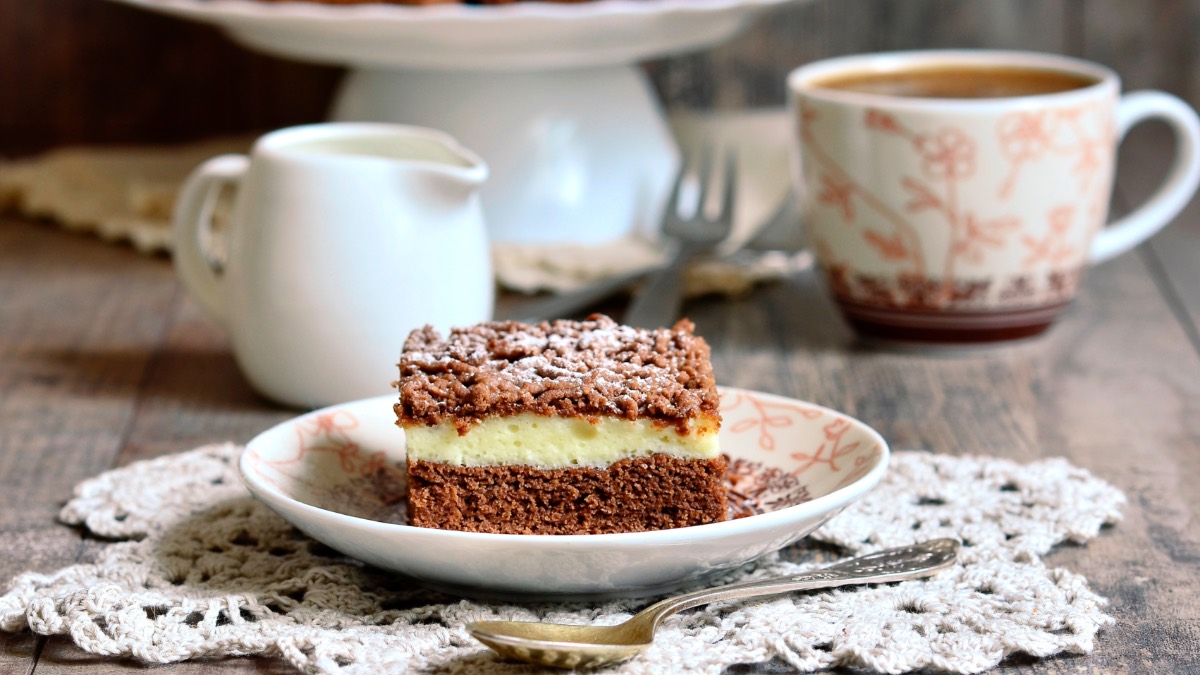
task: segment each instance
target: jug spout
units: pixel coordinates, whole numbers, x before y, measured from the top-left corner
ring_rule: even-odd
[[[342,123],[308,125],[279,131],[261,138],[255,145],[255,153],[271,161],[300,167],[316,176],[322,176],[328,184],[341,184],[352,190],[359,189],[373,191],[372,199],[385,200],[389,195],[407,209],[419,211],[423,209],[445,214],[464,207],[475,208],[470,202],[478,200],[477,192],[488,176],[488,167],[481,158],[444,132],[420,127],[370,122]]]
[[[487,178],[488,171],[485,164],[480,163],[469,167],[460,167],[439,165],[414,168],[400,177],[401,183],[421,183],[429,193],[442,195],[455,201],[464,200],[477,193]]]
[[[401,186],[420,184],[424,193],[430,197],[438,196],[452,203],[462,203],[476,193],[486,180],[489,172],[487,165],[479,156],[461,145],[450,136],[430,130],[423,130],[426,135],[422,140],[411,136],[410,153],[406,159],[396,162],[397,178]]]

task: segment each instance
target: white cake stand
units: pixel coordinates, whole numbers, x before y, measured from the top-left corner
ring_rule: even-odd
[[[447,131],[485,158],[493,171],[482,196],[491,236],[495,241],[601,243],[635,232],[651,233],[657,227],[667,190],[679,155],[659,105],[642,72],[633,65],[640,60],[712,46],[737,34],[770,6],[797,0],[604,0],[572,5],[534,2],[482,7],[456,4],[421,7],[385,5],[330,6],[305,3],[265,3],[252,0],[114,0],[126,4],[222,27],[236,40],[252,48],[294,59],[352,67],[332,110],[333,119],[385,121],[433,127]]]

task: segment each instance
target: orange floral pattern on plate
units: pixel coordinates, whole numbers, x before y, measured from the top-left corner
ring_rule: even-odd
[[[731,457],[727,476],[735,498],[751,509],[739,515],[772,511],[799,504],[858,479],[877,464],[882,446],[865,446],[861,434],[851,441],[852,423],[844,416],[815,405],[733,389],[721,389],[721,411],[725,421],[720,435]],[[290,425],[291,442],[281,444],[279,453],[266,457],[253,453],[248,469],[292,498],[330,511],[395,524],[405,524],[406,475],[402,456],[372,449],[372,442],[362,440],[383,423],[371,416],[365,422],[341,408],[301,417]],[[397,445],[403,443],[401,431],[396,430]]]
[[[279,458],[256,457],[263,467],[269,467],[292,481],[302,484],[311,490],[323,490],[328,487],[325,481],[315,480],[307,476],[308,466],[316,460],[311,456],[321,454],[334,458],[343,474],[352,478],[373,478],[382,474],[399,480],[404,477],[404,470],[392,464],[384,450],[370,451],[365,449],[352,438],[352,432],[360,426],[360,422],[353,414],[343,410],[332,410],[304,417],[295,424],[294,429],[297,439],[296,452],[290,456]],[[285,486],[278,476],[272,476],[256,467],[258,475],[282,490]],[[286,470],[290,466],[295,470]]]
[[[736,390],[730,390],[722,393],[723,435],[753,435],[756,447],[768,454],[774,454],[781,444],[776,434],[814,421],[820,424],[821,434],[807,447],[797,447],[793,437],[784,441],[789,461],[786,469],[767,461],[744,458],[732,458],[727,472],[731,489],[735,496],[753,503],[763,510],[772,511],[802,503],[811,499],[812,487],[804,477],[817,465],[838,477],[837,487],[850,484],[870,470],[882,449],[876,445],[865,452],[860,441],[850,441],[847,436],[852,427],[845,417],[819,407],[790,402],[777,401]]]

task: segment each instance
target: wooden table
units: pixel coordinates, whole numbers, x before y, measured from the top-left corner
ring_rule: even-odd
[[[1200,343],[1200,208],[1194,206],[1148,245],[1090,272],[1079,300],[1046,337],[1029,343],[944,356],[875,351],[856,344],[811,275],[801,275],[740,300],[711,299],[692,302],[686,310],[712,345],[719,382],[795,396],[846,411],[876,427],[897,448],[927,447],[941,453],[995,455],[1022,461],[1060,455],[1121,487],[1130,497],[1124,521],[1084,547],[1065,546],[1047,556],[1047,563],[1080,572],[1108,599],[1119,624],[1101,634],[1094,655],[1006,662],[1003,671],[1045,673],[1200,672],[1200,531],[1193,525],[1200,497]],[[0,219],[0,580],[29,569],[48,572],[92,557],[105,543],[54,521],[74,483],[117,465],[227,439],[244,442],[261,429],[295,414],[267,403],[251,391],[232,360],[226,336],[185,296],[168,261],[29,221]],[[60,638],[48,639],[27,634],[0,634],[0,673],[113,672],[142,669],[140,664],[94,658]],[[1137,131],[1119,180],[1118,205],[1136,203],[1161,176],[1165,139],[1160,129]],[[289,671],[284,663],[267,659],[233,659],[217,663],[188,663],[154,669],[158,673]],[[786,672],[776,664],[737,670]]]

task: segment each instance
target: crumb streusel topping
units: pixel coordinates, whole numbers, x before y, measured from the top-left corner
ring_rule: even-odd
[[[414,331],[406,341],[400,363],[400,400],[395,409],[401,424],[437,425],[451,420],[463,434],[480,418],[521,413],[581,417],[615,416],[627,419],[649,418],[673,425],[682,433],[687,430],[686,421],[699,415],[718,416],[719,401],[705,340],[693,334],[694,324],[683,319],[670,329],[644,330],[618,324],[607,316],[596,314],[583,321],[563,320],[532,325],[515,322],[494,322],[453,329],[446,338],[429,326]]]

